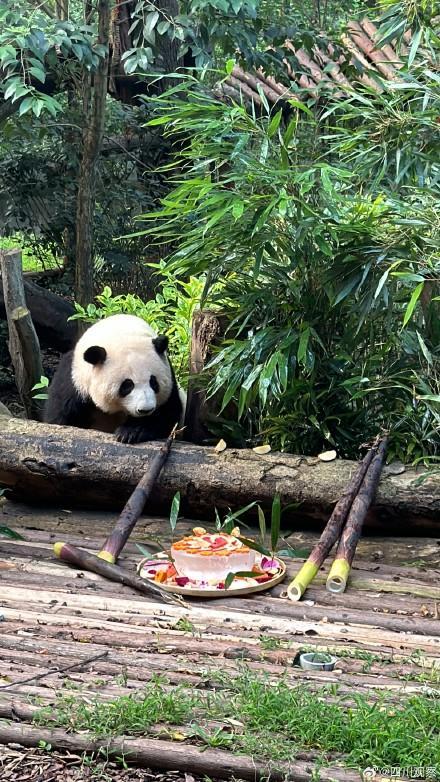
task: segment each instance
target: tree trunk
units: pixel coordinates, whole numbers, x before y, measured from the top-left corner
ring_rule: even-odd
[[[111,0],[98,0],[98,34],[97,43],[107,49],[107,55],[101,58],[93,79],[87,70],[84,75],[83,88],[85,123],[83,142],[83,153],[80,166],[78,186],[76,222],[76,257],[75,290],[76,300],[85,307],[93,299],[93,223],[95,204],[96,169],[103,136],[109,60],[108,52],[110,28]]]
[[[185,419],[185,437],[192,442],[200,444],[209,438],[209,431],[207,421],[209,412],[206,402],[206,394],[200,382],[200,376],[209,358],[210,351],[221,333],[224,326],[216,313],[209,311],[196,311],[193,316],[191,342],[191,349],[189,367],[189,378]]]
[[[0,265],[2,277],[6,312],[9,332],[9,340],[8,345],[14,369],[16,385],[28,418],[40,419],[41,409],[41,403],[32,397],[32,387],[39,382],[43,373],[39,343],[29,310],[27,310],[23,280],[21,252],[16,250],[0,253]]]
[[[341,460],[322,462],[318,458],[275,453],[261,456],[250,450],[227,449],[219,455],[211,448],[176,442],[171,455],[151,495],[147,511],[168,513],[175,491],[181,491],[182,511],[195,517],[213,519],[215,506],[221,511],[230,508],[237,509],[256,500],[264,509],[270,509],[274,494],[280,492],[283,506],[292,503],[296,506],[282,515],[285,526],[293,519],[327,521],[333,509],[357,467],[357,462]],[[160,447],[160,443],[146,443],[134,446],[117,443],[113,436],[90,430],[53,426],[0,417],[0,485],[12,488],[15,497],[31,502],[54,503],[64,507],[95,507],[121,509]],[[393,469],[384,468],[374,506],[369,511],[365,524],[389,534],[393,531],[438,533],[440,513],[440,470],[416,485],[415,481],[425,470],[409,468],[397,475]]]

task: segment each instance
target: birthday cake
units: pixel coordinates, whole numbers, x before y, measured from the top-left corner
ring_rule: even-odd
[[[194,581],[207,581],[211,583],[215,583],[223,581],[229,573],[248,572],[253,570],[256,558],[256,552],[245,545],[234,534],[218,533],[209,533],[202,528],[194,528],[193,534],[175,542],[171,548],[171,557],[178,575],[182,576]]]

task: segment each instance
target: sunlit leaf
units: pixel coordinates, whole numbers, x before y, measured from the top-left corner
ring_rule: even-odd
[[[281,500],[279,494],[275,494],[272,504],[271,515],[271,546],[272,552],[275,552],[278,543],[280,531],[281,513]]]
[[[403,321],[403,326],[406,326],[409,321],[410,320],[424,287],[424,282],[420,282],[416,287],[413,292],[409,302],[406,309]]]
[[[251,578],[256,579],[257,574],[251,571],[242,571],[234,573],[232,572],[228,574],[225,580],[225,589],[228,589],[231,585],[235,578]]]
[[[337,456],[337,452],[334,450],[329,450],[318,454],[318,459],[325,462],[333,461]]]
[[[178,519],[180,507],[180,493],[179,491],[175,493],[173,498],[171,507],[169,520],[172,531],[174,532]]]

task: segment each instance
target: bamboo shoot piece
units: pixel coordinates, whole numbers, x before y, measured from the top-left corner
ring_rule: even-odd
[[[182,605],[184,604],[180,596],[175,596],[170,593],[165,592],[150,581],[145,580],[136,575],[130,573],[117,565],[108,562],[98,556],[85,551],[67,543],[58,542],[54,544],[54,552],[57,557],[63,561],[81,568],[88,571],[96,573],[110,580],[130,587],[142,593],[151,595],[151,593],[158,595],[161,599]]]
[[[358,493],[354,499],[338,546],[335,558],[327,579],[326,587],[329,592],[338,593],[345,591],[357,545],[361,534],[363,523],[369,508],[374,499],[386,453],[387,443],[386,436],[381,442],[362,483]]]
[[[104,545],[98,556],[109,563],[114,564],[125,545],[134,527],[138,520],[164,465],[168,458],[172,443],[175,437],[177,426],[175,426],[166,441],[155,455],[147,472],[144,474],[125,505],[113,530]]]
[[[292,601],[299,601],[307,588],[314,578],[336,542],[339,538],[348,513],[357,494],[375,454],[377,446],[375,446],[368,451],[334,509],[327,524],[324,529],[318,542],[310,554],[307,560],[288,587],[287,594]]]

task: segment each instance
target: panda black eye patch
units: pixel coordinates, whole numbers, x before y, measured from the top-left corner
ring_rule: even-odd
[[[159,384],[156,377],[157,376],[151,375],[150,380],[150,385],[153,391],[157,394],[159,391]]]
[[[134,382],[130,379],[125,379],[121,384],[119,390],[119,396],[124,397],[128,395],[132,391],[134,387]]]

